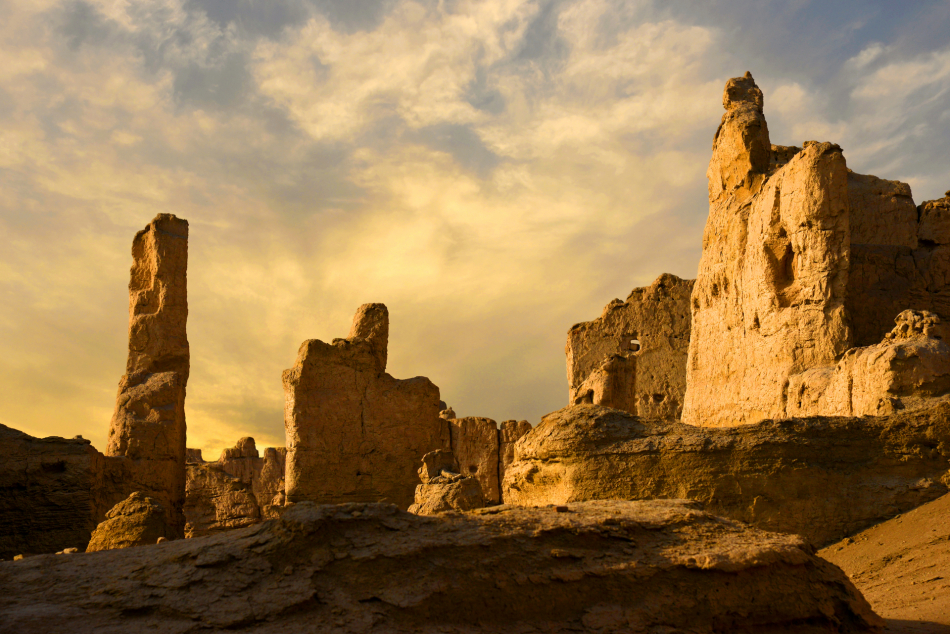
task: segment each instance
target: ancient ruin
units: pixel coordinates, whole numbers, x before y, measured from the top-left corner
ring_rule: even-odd
[[[217,462],[203,462],[200,450],[189,449],[186,471],[185,537],[195,537],[246,526],[277,516],[284,503],[284,476],[286,461],[286,449],[267,447],[262,458],[252,437],[240,438],[235,446],[224,450]]]
[[[602,500],[556,508],[523,509],[503,506],[435,518],[415,516],[383,504],[295,505],[275,521],[204,538],[69,557],[48,555],[0,565],[0,609],[6,627],[21,634],[68,630],[77,633],[159,630],[220,632],[244,629],[262,632],[536,632],[754,632],[762,634],[797,632],[855,633],[876,631],[884,625],[841,571],[813,554],[813,549],[798,537],[769,533],[711,515],[684,501],[619,502]]]
[[[725,428],[704,428],[675,422],[644,419],[617,410],[589,405],[571,406],[548,415],[516,445],[516,461],[510,466],[502,485],[506,503],[533,506],[601,499],[691,499],[701,502],[708,511],[773,531],[798,534],[818,545],[825,545],[948,493],[950,485],[950,403],[930,409],[883,417],[785,419]]]
[[[124,483],[125,495],[140,491],[158,500],[166,510],[172,533],[180,537],[184,535],[184,524],[186,427],[184,406],[186,385],[189,373],[189,347],[186,334],[187,308],[187,286],[188,222],[169,214],[159,214],[145,229],[137,233],[133,242],[130,293],[129,350],[126,373],[120,381],[115,410],[110,427],[106,456],[122,456],[128,460],[130,478]]]
[[[686,386],[685,370],[690,331],[690,296],[694,282],[663,273],[650,287],[633,289],[625,302],[617,299],[608,304],[599,319],[574,325],[569,331],[566,348],[569,391],[569,402],[573,404],[590,403],[618,409],[649,418],[680,418]]]
[[[357,310],[348,339],[334,339],[331,344],[309,339],[301,345],[294,367],[283,372],[285,396],[285,427],[287,440],[286,497],[289,502],[309,501],[327,503],[387,501],[405,510],[413,501],[415,486],[419,482],[416,471],[419,459],[430,451],[449,446],[447,424],[439,415],[441,408],[438,387],[425,377],[397,380],[386,373],[389,321],[388,309],[382,304],[365,304]]]

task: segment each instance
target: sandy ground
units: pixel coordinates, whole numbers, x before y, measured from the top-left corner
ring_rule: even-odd
[[[888,621],[887,632],[906,634],[950,634],[950,494],[823,549],[818,554],[842,568],[866,597],[877,613]]]

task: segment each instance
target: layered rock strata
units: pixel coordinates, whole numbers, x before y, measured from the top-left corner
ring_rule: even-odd
[[[85,549],[92,532],[110,508],[124,496],[122,492],[129,475],[125,461],[107,458],[93,448],[90,441],[81,438],[67,439],[57,437],[37,438],[0,424],[0,518],[0,559],[9,559],[20,554],[28,555],[57,552],[69,548]]]
[[[135,492],[108,511],[105,520],[98,525],[92,535],[86,550],[91,552],[156,544],[159,538],[173,537],[166,523],[167,513],[158,501],[139,492]]]
[[[690,298],[694,281],[681,279],[673,275],[663,273],[651,286],[634,289],[624,301],[617,299],[608,304],[599,319],[574,325],[568,333],[566,348],[569,402],[573,404],[590,403],[623,410],[646,417],[679,419],[686,387],[686,368],[690,331]]]
[[[185,537],[195,537],[246,526],[276,516],[284,503],[284,475],[286,463],[286,448],[266,448],[261,458],[253,438],[246,437],[239,440],[235,447],[224,450],[217,462],[190,461],[187,466],[186,499],[184,510],[186,520]]]
[[[549,415],[516,445],[516,460],[509,468],[502,487],[507,503],[532,506],[598,499],[693,499],[703,503],[708,511],[752,524],[762,529],[799,534],[821,546],[943,495],[950,484],[950,404],[942,404],[934,409],[887,417],[782,419],[729,428],[704,428],[676,423],[638,418],[624,412],[591,405],[572,406]]]
[[[106,455],[124,457],[129,461],[130,479],[126,482],[125,495],[138,491],[157,499],[167,511],[169,525],[174,535],[183,537],[184,525],[186,427],[184,406],[186,385],[189,373],[189,346],[186,334],[188,222],[169,214],[159,214],[145,229],[137,233],[133,242],[130,294],[129,351],[125,376],[120,381],[115,411],[111,422]]]
[[[390,505],[354,504],[331,506],[296,504],[279,519],[225,534],[146,547],[63,557],[50,556],[0,564],[0,632],[50,632],[159,631],[352,632],[537,632],[754,631],[760,634],[798,632],[858,633],[879,631],[883,624],[841,571],[816,556],[798,537],[768,533],[710,515],[683,501],[607,502],[575,504],[566,509],[497,507],[471,513],[427,518],[404,513]]]
[[[438,388],[425,376],[399,381],[386,373],[389,320],[388,311],[383,304],[365,304],[358,309],[348,339],[335,339],[329,344],[319,340],[308,340],[301,345],[294,367],[283,372],[287,448],[286,495],[290,502],[308,501],[327,503],[388,501],[404,509],[413,502],[418,460],[430,451],[448,446],[447,424],[439,415],[442,408]]]

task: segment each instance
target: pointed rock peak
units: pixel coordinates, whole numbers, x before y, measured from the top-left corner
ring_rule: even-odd
[[[372,346],[376,357],[381,367],[380,371],[384,371],[387,363],[387,357],[389,326],[389,316],[387,307],[381,303],[368,303],[359,307],[355,315],[348,339],[360,338],[369,342]]]
[[[757,111],[762,112],[764,105],[764,97],[762,92],[756,84],[750,72],[747,71],[743,77],[738,77],[730,79],[726,83],[723,95],[723,106],[728,111],[746,105],[752,105]]]

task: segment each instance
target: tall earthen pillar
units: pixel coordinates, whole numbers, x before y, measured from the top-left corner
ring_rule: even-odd
[[[139,490],[165,505],[172,533],[183,537],[184,525],[186,430],[184,403],[190,364],[189,346],[186,333],[188,222],[170,214],[159,214],[146,228],[136,234],[132,248],[133,261],[130,284],[129,350],[126,373],[120,381],[115,411],[110,426],[106,455],[126,457],[129,461],[130,480],[126,482],[127,494]]]

